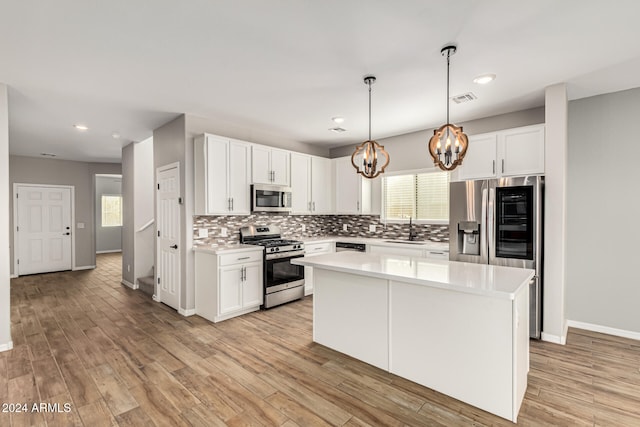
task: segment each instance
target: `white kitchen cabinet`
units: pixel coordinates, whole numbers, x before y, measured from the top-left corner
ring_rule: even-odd
[[[270,184],[286,186],[290,186],[290,158],[291,152],[259,145],[252,145],[252,183]]]
[[[250,194],[249,171],[250,144],[214,135],[204,134],[194,139],[194,182],[195,214],[200,215],[250,215]]]
[[[449,253],[448,251],[436,250],[425,250],[425,252],[424,256],[428,259],[432,259],[449,260]]]
[[[204,251],[196,251],[195,258],[195,308],[197,314],[213,322],[217,322],[246,313],[258,310],[263,302],[263,266],[262,262],[263,250],[259,249],[232,253],[223,255]]]
[[[292,214],[320,214],[331,213],[332,209],[332,193],[331,189],[332,175],[331,160],[324,158],[297,153],[291,153],[291,177],[292,199]]]
[[[371,180],[363,177],[356,171],[351,162],[351,157],[334,158],[333,160],[335,167],[335,214],[371,214]],[[379,177],[374,179],[381,179]]]
[[[491,133],[469,136],[469,148],[462,164],[451,179],[456,181],[514,176],[544,174],[545,128],[543,124],[503,130]]]
[[[335,252],[335,242],[322,242],[320,243],[305,243],[305,257],[314,256],[329,253]],[[305,282],[305,296],[313,293],[313,285],[314,281],[313,268],[304,266]]]

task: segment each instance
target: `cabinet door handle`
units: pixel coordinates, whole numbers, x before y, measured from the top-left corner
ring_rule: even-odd
[[[234,209],[234,198],[231,198],[231,211],[235,210]]]
[[[313,211],[317,210],[316,209],[316,207],[315,202],[312,203],[313,207]]]
[[[359,201],[355,202],[357,203],[357,211],[360,211],[360,202]]]
[[[502,159],[501,164],[502,173],[504,173],[504,159]]]
[[[243,281],[246,281],[246,267],[243,267]]]
[[[428,254],[439,255],[444,255],[444,252],[435,252],[431,251],[427,253],[430,253]]]
[[[311,202],[308,202],[308,210],[311,211],[312,209],[312,207]]]
[[[228,210],[231,211],[231,198],[228,198]]]
[[[168,246],[173,249],[177,249],[178,247],[177,243],[176,245],[175,243],[174,245]]]
[[[273,174],[273,178],[272,181],[275,181],[275,177],[276,173],[274,170],[272,173]]]
[[[250,257],[248,256],[243,257],[237,258],[238,261],[243,260],[249,259]]]
[[[496,168],[495,170],[496,163],[494,159],[492,162],[492,173],[495,174],[496,172]]]

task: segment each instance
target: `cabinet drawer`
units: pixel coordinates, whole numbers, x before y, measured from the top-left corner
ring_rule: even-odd
[[[246,252],[241,252],[229,254],[219,255],[219,265],[223,266],[241,263],[245,263],[257,261],[262,261],[263,257],[262,251],[250,251]]]
[[[307,244],[305,246],[305,255],[310,255],[316,253],[324,253],[333,252],[333,243],[329,242],[325,242],[327,243]]]

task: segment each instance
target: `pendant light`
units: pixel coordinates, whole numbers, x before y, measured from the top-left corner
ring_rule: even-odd
[[[364,83],[368,85],[369,97],[369,136],[368,140],[357,146],[351,157],[352,166],[358,171],[356,172],[367,178],[372,179],[383,173],[389,162],[389,155],[379,143],[371,139],[371,85],[376,82],[376,77],[371,75],[364,78]],[[378,167],[381,162],[382,167]]]
[[[449,107],[450,103],[449,90],[450,56],[456,53],[457,49],[455,45],[447,45],[441,49],[441,54],[447,58],[447,123],[435,130],[429,142],[428,148],[435,165],[444,171],[451,171],[461,164],[468,147],[468,139],[462,128],[450,123],[449,118]],[[454,141],[452,144],[452,137]]]

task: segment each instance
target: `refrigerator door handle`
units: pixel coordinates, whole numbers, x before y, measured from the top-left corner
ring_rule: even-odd
[[[495,221],[495,187],[490,186],[488,190],[488,198],[487,221],[487,225],[488,261],[491,265],[495,258],[495,253],[496,239],[494,227]]]
[[[482,208],[481,212],[482,212],[480,235],[480,255],[482,263],[488,263],[488,237],[489,237],[487,229],[488,227],[488,219],[487,215],[488,209],[488,188],[486,182],[482,189]]]

